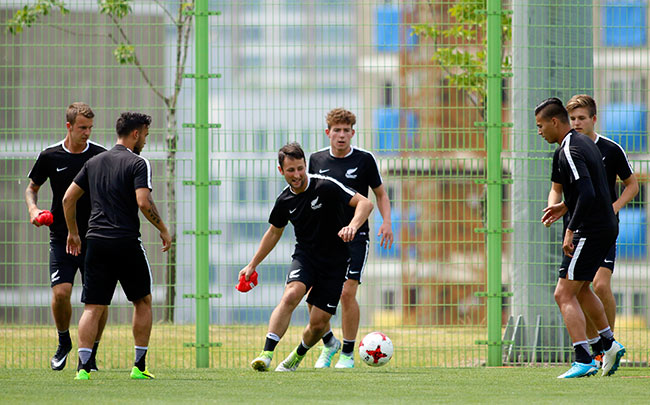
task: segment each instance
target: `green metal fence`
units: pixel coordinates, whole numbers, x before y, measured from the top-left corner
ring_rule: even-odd
[[[565,6],[550,1],[510,2],[476,0],[440,1],[247,0],[237,1],[67,1],[65,16],[51,1],[29,2],[50,10],[15,34],[7,32],[24,2],[13,0],[1,4],[0,70],[0,367],[46,367],[57,342],[51,314],[46,230],[29,225],[23,197],[29,171],[40,150],[65,136],[64,107],[77,100],[89,102],[96,114],[92,138],[108,147],[114,143],[114,121],[122,110],[138,110],[154,115],[152,130],[143,154],[154,163],[154,197],[176,236],[173,255],[159,253],[157,232],[143,219],[143,237],[154,272],[154,322],[150,367],[245,367],[262,346],[269,316],[281,296],[294,239],[291,227],[259,269],[260,285],[246,295],[234,291],[238,271],[250,260],[267,226],[268,213],[285,182],[277,173],[276,152],[285,142],[299,141],[308,154],[327,146],[325,114],[339,105],[356,113],[358,119],[353,144],[375,153],[391,200],[396,245],[389,251],[380,248],[375,234],[382,221],[378,211],[371,218],[371,253],[358,297],[361,307],[360,337],[376,329],[387,333],[397,346],[391,367],[492,365],[568,361],[570,344],[552,295],[560,256],[561,224],[548,229],[539,222],[549,188],[551,148],[537,135],[532,109],[542,98],[587,92],[599,102],[598,131],[618,141],[628,152],[642,190],[621,215],[621,234],[613,286],[618,306],[617,336],[628,348],[628,365],[644,365],[648,361],[647,140],[648,6],[644,0],[594,2],[582,0]],[[119,291],[115,297],[98,356],[100,368],[125,368],[131,361],[130,305]],[[277,351],[280,359],[298,343],[307,318],[306,306],[300,305]],[[78,279],[73,294],[73,342],[81,307]],[[46,183],[38,199],[46,207],[50,196]],[[333,318],[334,332],[340,337],[340,315]],[[304,367],[310,367],[318,350],[312,350]]]

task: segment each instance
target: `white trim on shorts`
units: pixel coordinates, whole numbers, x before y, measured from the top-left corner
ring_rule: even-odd
[[[567,279],[570,280],[574,280],[574,279],[575,273],[574,275],[575,266],[579,258],[581,251],[583,247],[586,242],[586,238],[580,238],[577,246],[576,247],[569,265],[567,273]]]
[[[151,284],[150,290],[153,291],[153,279],[150,264],[147,256],[146,251],[140,238],[138,238],[139,243],[140,241],[140,246],[143,252],[144,257],[147,265],[150,278],[150,286]]]

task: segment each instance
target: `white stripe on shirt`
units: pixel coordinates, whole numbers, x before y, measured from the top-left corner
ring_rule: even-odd
[[[571,134],[569,134],[566,138],[564,143],[563,150],[564,153],[570,167],[574,176],[575,180],[578,180],[580,177],[574,162],[571,156],[570,149],[570,144]]]

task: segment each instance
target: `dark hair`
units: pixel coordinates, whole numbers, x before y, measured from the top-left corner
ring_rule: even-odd
[[[142,113],[132,112],[123,112],[118,119],[116,123],[116,130],[118,137],[122,137],[126,136],[131,132],[144,126],[148,127],[151,123],[151,116]]]
[[[81,115],[89,119],[94,119],[94,113],[88,104],[81,102],[74,102],[67,108],[66,113],[66,121],[72,125],[75,123],[77,115]]]
[[[301,146],[297,142],[293,142],[283,146],[278,153],[278,161],[281,168],[283,168],[283,163],[286,157],[290,157],[293,159],[298,160],[302,159],[305,160],[305,155],[303,150]]]
[[[548,119],[553,118],[558,118],[562,122],[568,124],[569,122],[568,113],[562,102],[559,98],[553,97],[545,100],[540,103],[535,109],[535,116],[541,113],[541,118],[548,120]]]

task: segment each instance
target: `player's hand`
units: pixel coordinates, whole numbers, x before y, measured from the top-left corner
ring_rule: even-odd
[[[162,246],[161,250],[162,252],[166,252],[171,248],[172,240],[171,236],[168,230],[163,231],[165,232],[160,232],[160,237],[162,241]]]
[[[540,221],[547,227],[549,227],[555,222],[561,218],[568,212],[568,208],[564,202],[562,202],[549,206],[543,209],[544,213]]]
[[[66,253],[70,254],[74,256],[78,256],[81,252],[81,240],[78,234],[72,234],[68,233],[66,247]]]
[[[567,229],[565,233],[565,235],[562,247],[565,255],[569,257],[573,257],[573,253],[575,248],[573,243],[574,233],[574,232],[568,229]]]
[[[380,227],[377,236],[380,236],[380,246],[387,250],[391,248],[393,243],[394,238],[391,224],[383,223]]]
[[[34,226],[39,227],[43,225],[39,221],[38,223],[37,219],[41,212],[41,210],[36,207],[29,211],[30,219],[30,224],[31,222]]]
[[[338,236],[345,242],[349,242],[353,240],[356,234],[357,230],[357,228],[347,225],[349,226],[344,227],[338,232]]]
[[[241,270],[240,271],[238,275],[238,280],[242,275],[244,276],[246,281],[249,281],[251,276],[255,271],[255,267],[248,264]]]

